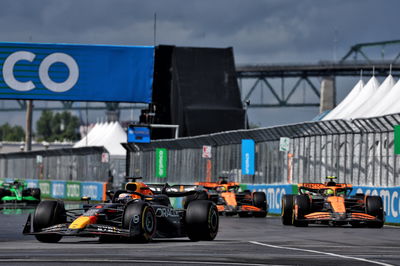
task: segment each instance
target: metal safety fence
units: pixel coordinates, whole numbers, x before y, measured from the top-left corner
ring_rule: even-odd
[[[84,147],[82,148],[74,148],[47,150],[27,152],[20,152],[0,154],[0,178],[21,179],[43,179],[62,180],[69,181],[73,180],[88,181],[106,181],[109,174],[110,164],[109,160],[102,160],[102,156],[109,153],[102,147]]]
[[[400,114],[386,116],[364,119],[319,121],[257,129],[232,131],[195,137],[183,138],[175,140],[161,140],[146,144],[135,144],[131,143],[123,145],[128,150],[127,163],[127,172],[133,176],[143,176],[147,182],[189,183],[206,180],[210,176],[214,179],[219,176],[227,176],[236,181],[244,183],[263,184],[280,184],[323,181],[326,176],[337,176],[340,182],[348,182],[355,185],[384,186],[400,186],[399,156],[394,154],[394,135],[393,127],[400,124]],[[253,139],[255,143],[255,175],[243,175],[241,167],[241,139]],[[155,172],[156,165],[155,151],[158,147],[166,149],[168,154],[167,173],[165,178],[157,178]],[[281,137],[290,138],[289,151],[280,151],[279,146]],[[203,158],[203,146],[211,146],[211,158]]]

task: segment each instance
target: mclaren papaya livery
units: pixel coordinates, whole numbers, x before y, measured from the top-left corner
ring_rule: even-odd
[[[329,181],[325,183],[306,183],[298,184],[298,195],[283,195],[282,200],[282,222],[284,225],[305,226],[313,223],[317,224],[340,225],[344,225],[349,224],[355,227],[367,226],[373,228],[380,228],[384,225],[385,215],[383,208],[383,202],[381,196],[369,196],[362,194],[357,194],[351,197],[352,185],[348,184],[339,184],[334,181],[335,177],[328,177]]]
[[[224,178],[220,178],[219,182],[200,182],[194,183],[200,188],[204,188],[208,193],[198,193],[190,197],[208,198],[216,203],[218,211],[221,215],[232,216],[237,214],[241,217],[249,217],[251,216],[264,218],[268,212],[268,206],[265,193],[263,192],[253,192],[246,190],[240,193],[240,184],[236,182],[229,182]]]
[[[119,190],[114,193],[108,192],[110,201],[91,205],[88,198],[82,208],[66,210],[62,201],[58,200],[42,201],[37,207],[33,215],[28,217],[23,233],[27,235],[34,235],[38,241],[52,243],[57,242],[64,236],[80,236],[84,237],[97,236],[101,242],[108,242],[125,240],[139,242],[147,242],[155,238],[164,238],[187,237],[193,241],[206,240],[213,240],[218,233],[219,221],[217,206],[211,200],[193,200],[183,209],[174,209],[170,203],[170,197],[180,197],[189,196],[197,193],[195,190],[180,192],[166,184],[161,191],[152,191],[148,185],[137,181],[135,177],[133,182],[128,182],[125,186],[125,190]]]

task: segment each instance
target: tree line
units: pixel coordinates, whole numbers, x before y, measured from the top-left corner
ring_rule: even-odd
[[[54,113],[48,110],[42,112],[40,117],[36,123],[36,130],[33,135],[34,139],[37,141],[47,141],[49,142],[66,140],[73,141],[79,140],[79,129],[80,123],[78,117],[73,115],[68,111],[64,111],[60,113]],[[23,127],[17,125],[11,126],[8,122],[0,126],[0,141],[23,141],[25,137],[25,132]]]

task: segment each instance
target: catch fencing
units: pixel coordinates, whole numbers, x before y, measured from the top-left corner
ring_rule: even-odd
[[[0,154],[0,178],[19,179],[37,179],[39,180],[46,179],[70,181],[74,180],[87,181],[106,181],[109,174],[110,165],[108,152],[102,147],[84,147],[82,148],[74,148],[47,150],[27,152],[20,152]],[[107,161],[101,157],[107,157]]]
[[[227,176],[236,181],[249,184],[280,184],[324,181],[326,176],[337,176],[339,182],[347,182],[355,185],[392,187],[400,185],[399,174],[400,161],[398,156],[394,154],[394,140],[393,125],[400,125],[400,114],[364,119],[319,121],[257,129],[233,131],[173,140],[161,140],[146,144],[125,144],[125,148],[129,151],[127,159],[127,170],[130,176],[141,176],[148,182],[192,183],[196,181],[203,181],[210,177]],[[255,167],[256,171],[254,175],[243,175],[241,169],[241,139],[253,139],[255,143]],[[168,154],[167,173],[166,178],[157,178],[155,171],[155,148],[167,148]],[[290,138],[289,150],[284,152],[279,149],[281,136]],[[203,146],[211,146],[211,158],[203,158]]]

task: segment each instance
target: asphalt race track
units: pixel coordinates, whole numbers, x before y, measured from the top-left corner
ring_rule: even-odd
[[[0,210],[0,264],[5,265],[78,265],[107,265],[111,264],[126,265],[136,264],[141,265],[400,265],[400,227],[386,226],[382,229],[377,229],[342,227],[331,227],[314,225],[307,228],[298,228],[282,225],[279,217],[251,218],[221,217],[220,222],[220,230],[216,240],[208,242],[192,242],[185,238],[181,239],[156,240],[148,244],[122,243],[105,244],[98,242],[96,238],[63,238],[58,244],[47,244],[38,242],[33,236],[22,236],[22,229],[28,213],[33,211],[26,209]]]

